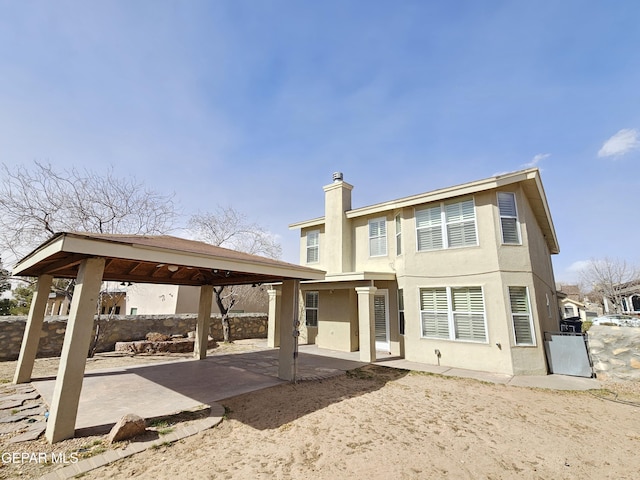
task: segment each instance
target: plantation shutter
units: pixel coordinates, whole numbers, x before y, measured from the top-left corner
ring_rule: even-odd
[[[477,244],[475,221],[474,201],[471,199],[464,201],[445,205],[445,214],[447,226],[447,232],[448,246],[452,247],[469,246]]]
[[[386,297],[383,295],[374,295],[374,310],[375,332],[375,338],[376,342],[387,342],[386,314]]]
[[[443,248],[441,211],[440,206],[415,211],[416,219],[417,237],[418,251],[438,249]]]
[[[503,243],[512,244],[519,244],[520,240],[517,221],[517,214],[514,194],[509,192],[498,192],[498,204],[501,220],[501,226],[503,238]]]
[[[383,256],[387,254],[386,245],[386,219],[377,219],[375,220],[369,220],[369,227],[370,251],[370,256]]]
[[[421,310],[422,324],[422,334],[426,337],[449,338],[448,304],[446,288],[436,288],[432,289],[420,289]]]
[[[516,345],[534,345],[529,305],[527,291],[526,287],[509,287],[509,292],[512,315],[514,330]]]
[[[314,263],[319,261],[319,231],[312,231],[307,233],[307,263]]]
[[[317,326],[318,318],[319,292],[315,291],[310,291],[305,293],[305,322],[307,326],[311,326],[313,327]]]
[[[465,287],[463,288],[452,288],[452,303],[454,319],[456,339],[475,341],[486,341],[483,295],[481,287]]]

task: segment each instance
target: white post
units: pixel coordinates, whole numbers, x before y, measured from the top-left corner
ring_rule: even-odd
[[[196,328],[196,337],[194,347],[194,358],[201,359],[199,360],[206,358],[207,354],[209,327],[212,307],[213,287],[212,285],[202,285],[200,288],[200,293],[198,314]]]
[[[280,344],[280,327],[281,291],[274,288],[267,290],[269,297],[268,325],[267,338],[267,344],[269,348],[277,348]]]
[[[278,377],[281,379],[291,381],[295,379],[295,374],[294,370],[295,360],[294,355],[297,355],[296,346],[298,329],[298,306],[299,280],[284,280],[282,286],[282,302],[280,314],[280,337],[279,366]]]
[[[372,363],[376,361],[375,335],[374,298],[377,288],[373,286],[355,287],[358,297],[358,312],[359,334],[359,343],[360,361]]]
[[[41,275],[37,281],[37,287],[33,296],[21,346],[21,348],[13,382],[14,384],[30,382],[36,356],[43,324],[47,303],[53,277],[50,275]]]
[[[79,268],[60,360],[47,427],[45,435],[51,444],[74,436],[76,419],[86,362],[102,280],[105,263],[105,258],[90,258],[82,261]]]

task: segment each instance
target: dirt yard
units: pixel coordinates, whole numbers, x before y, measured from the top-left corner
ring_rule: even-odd
[[[409,372],[377,366],[368,366],[328,380],[283,385],[235,397],[222,402],[229,414],[219,426],[183,440],[141,453],[85,474],[84,479],[114,478],[183,479],[423,479],[436,478],[471,479],[637,479],[640,469],[640,398],[637,385],[612,384],[601,390],[589,392],[563,392],[489,384],[473,380]],[[41,439],[19,448],[35,450],[49,448],[73,450],[84,444],[85,453],[105,451],[100,438],[70,440],[50,447]],[[0,478],[35,478],[50,471],[52,466],[22,467],[3,464],[0,468]],[[153,357],[123,358],[107,357],[89,362],[88,368],[115,366],[119,362],[155,361]],[[0,379],[9,379],[12,374],[11,361],[0,365]],[[41,374],[55,364],[55,359],[38,361]],[[5,453],[7,447],[0,434],[0,449]]]

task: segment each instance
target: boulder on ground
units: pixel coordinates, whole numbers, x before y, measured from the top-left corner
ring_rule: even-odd
[[[110,444],[132,438],[146,432],[146,421],[141,417],[134,414],[127,414],[118,421],[111,430],[107,438],[107,442]]]
[[[171,336],[167,335],[157,332],[151,332],[146,335],[146,340],[149,341],[154,342],[158,342],[171,341],[172,340]]]

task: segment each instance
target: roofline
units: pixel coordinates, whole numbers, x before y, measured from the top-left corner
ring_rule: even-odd
[[[117,234],[104,239],[96,235],[73,232],[59,232],[18,262],[15,266],[12,273],[17,276],[45,259],[58,252],[76,253],[82,255],[99,257],[120,258],[129,260],[181,265],[189,267],[207,267],[240,271],[245,273],[266,274],[276,274],[286,277],[302,279],[324,279],[325,272],[321,270],[253,255],[246,254],[248,258],[237,258],[209,253],[191,252],[169,247],[139,244],[124,240],[137,235],[123,235],[123,241],[116,240]],[[109,244],[112,249],[108,252],[104,252],[104,244]],[[96,248],[96,244],[101,244],[102,248]]]
[[[539,172],[537,168],[533,168],[500,175],[436,190],[367,206],[347,211],[346,214],[347,218],[354,218],[379,213],[383,211],[399,209],[406,207],[443,200],[451,198],[474,194],[479,192],[493,189],[535,178]]]
[[[527,181],[535,183],[546,218],[537,218],[541,223],[549,249],[552,254],[560,253],[559,246],[549,207],[540,177],[540,172],[538,168],[530,168],[506,173],[487,178],[419,194],[379,203],[346,211],[346,219],[361,217],[437,201],[474,194],[485,191],[502,188],[511,185]],[[289,229],[300,229],[324,225],[326,217],[319,217],[314,219],[298,222],[289,225]]]

